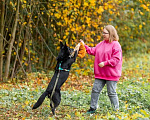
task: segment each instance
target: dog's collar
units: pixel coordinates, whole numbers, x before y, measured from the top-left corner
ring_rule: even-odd
[[[71,71],[66,69],[61,68],[61,64],[62,62],[59,63],[59,68],[57,69],[64,71]]]

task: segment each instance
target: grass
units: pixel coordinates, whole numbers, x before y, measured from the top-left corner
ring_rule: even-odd
[[[137,120],[141,120],[145,119],[146,120],[150,119],[150,89],[149,91],[150,85],[150,62],[149,64],[150,59],[150,55],[146,54],[141,55],[137,54],[132,57],[124,57],[122,77],[118,83],[117,91],[119,99],[120,107],[120,111],[116,112],[112,110],[109,99],[107,95],[107,91],[105,86],[100,96],[97,111],[95,114],[87,115],[86,112],[90,106],[90,98],[92,86],[94,80],[93,76],[80,76],[78,77],[73,74],[70,75],[66,83],[62,87],[61,93],[62,97],[61,103],[56,111],[56,116],[52,116],[49,105],[49,100],[50,99],[46,98],[43,104],[38,109],[34,110],[31,109],[33,105],[41,94],[46,88],[49,81],[47,75],[43,73],[33,73],[28,75],[28,80],[23,83],[14,84],[10,83],[8,84],[0,83],[0,114],[1,119],[23,119],[21,120],[30,119],[39,119],[50,120],[57,119],[62,120],[66,119],[66,120],[70,119],[85,120],[108,120],[106,119],[115,120],[131,120],[135,119]]]

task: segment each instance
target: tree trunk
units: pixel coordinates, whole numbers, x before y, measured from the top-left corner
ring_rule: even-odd
[[[13,77],[14,79],[15,71],[17,68],[17,66],[20,65],[21,67],[20,63],[21,64],[18,59],[18,63],[17,61],[17,57],[20,57],[18,56],[17,55],[17,53],[15,59],[14,63],[11,76],[11,80]],[[19,34],[20,33],[19,37],[17,41],[17,52],[19,47],[19,42],[21,35],[21,31],[22,33],[23,26],[21,26],[20,30]],[[22,61],[22,59],[19,60]],[[18,65],[17,65],[17,64],[18,64]]]
[[[27,44],[26,40],[27,41],[28,34],[27,33],[27,27],[26,30],[25,36],[23,40],[23,44],[22,45],[19,52],[19,56],[21,63],[21,65],[18,60],[15,66],[14,75],[16,74],[19,67],[21,66],[24,54],[26,45]],[[20,32],[20,34],[21,34],[21,33]]]
[[[15,22],[13,28],[12,35],[10,39],[10,43],[8,48],[7,57],[7,58],[5,66],[5,70],[4,79],[8,79],[9,71],[10,64],[11,56],[12,49],[15,38],[16,31],[18,20],[19,6],[19,4],[20,0],[18,0],[17,3],[17,8],[15,18]]]
[[[30,49],[30,45],[28,40],[28,71],[29,73],[32,72],[31,60]]]
[[[17,60],[17,55],[16,55],[13,67],[11,77],[12,80],[14,76],[14,74],[15,67]],[[17,47],[17,52],[18,50],[18,45]]]
[[[1,8],[0,6],[1,10],[0,19],[0,35],[1,33],[0,38],[0,81],[2,81],[3,67],[3,39],[2,35],[3,37],[4,23],[4,19],[5,5],[5,0],[1,1],[0,4]]]
[[[48,59],[48,51],[45,47],[44,52],[45,50],[44,54],[44,58],[43,62],[44,60],[43,67],[45,69],[47,69],[48,65],[47,67]]]

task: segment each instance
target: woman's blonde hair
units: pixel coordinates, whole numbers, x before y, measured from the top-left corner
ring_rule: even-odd
[[[118,37],[117,31],[114,26],[110,25],[106,25],[108,26],[105,26],[104,30],[105,28],[109,33],[109,42],[116,41],[120,40],[119,39],[119,35]]]

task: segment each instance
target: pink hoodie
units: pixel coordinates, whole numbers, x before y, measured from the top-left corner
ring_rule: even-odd
[[[110,43],[107,41],[105,40],[101,42],[96,45],[96,47],[88,47],[86,44],[85,47],[88,54],[96,56],[95,57],[94,66],[94,70],[95,78],[109,80],[114,81],[118,81],[121,75],[122,67],[122,51],[121,46],[118,41],[114,41]],[[104,62],[104,67],[102,67],[102,68],[97,65],[102,62],[103,62]]]

